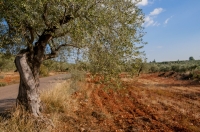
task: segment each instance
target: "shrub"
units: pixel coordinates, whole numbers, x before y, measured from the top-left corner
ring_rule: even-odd
[[[48,66],[47,68],[46,66],[42,64],[40,68],[40,75],[43,76],[48,76],[49,74]]]
[[[142,69],[142,73],[148,73],[150,70],[151,66],[147,63],[143,63]]]
[[[171,70],[172,69],[168,66],[163,66],[160,68],[160,72],[167,72]]]
[[[0,82],[0,87],[6,86],[7,84],[3,82]]]
[[[177,65],[172,65],[171,68],[171,70],[175,72],[179,72],[179,67],[181,66]]]
[[[179,70],[179,72],[186,72],[187,71],[187,67],[185,66],[181,66]]]
[[[150,72],[154,73],[159,71],[159,67],[156,65],[152,65],[150,68]]]

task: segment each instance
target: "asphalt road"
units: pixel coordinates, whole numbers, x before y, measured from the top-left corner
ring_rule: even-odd
[[[4,87],[0,87],[0,113],[6,110],[11,108],[11,107],[15,106],[16,100],[17,97],[19,84],[12,84],[14,85],[9,85]],[[44,90],[50,89],[58,83],[60,83],[67,79],[68,79],[72,76],[69,74],[61,74],[57,75],[43,78],[40,78],[40,85],[39,89],[43,91]]]

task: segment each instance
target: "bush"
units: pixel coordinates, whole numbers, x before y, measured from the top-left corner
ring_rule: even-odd
[[[171,70],[175,72],[179,72],[179,65],[172,65]]]
[[[0,82],[0,87],[6,86],[7,84],[3,82]]]
[[[48,68],[49,71],[63,72],[67,72],[69,70],[70,64],[69,64],[66,62],[60,62],[53,60],[47,60],[43,62],[43,65]]]
[[[150,72],[154,73],[159,71],[159,67],[156,65],[152,65],[150,68]]]
[[[143,63],[142,68],[142,73],[148,73],[150,70],[151,66],[147,63]]]
[[[179,72],[186,72],[188,68],[185,66],[181,66],[179,70]]]
[[[4,76],[0,75],[0,79],[4,79]]]
[[[42,64],[40,68],[40,72],[39,72],[41,76],[48,76],[49,74],[48,66],[47,68],[46,66]]]
[[[160,68],[160,72],[167,72],[171,70],[172,69],[168,66],[163,66]]]

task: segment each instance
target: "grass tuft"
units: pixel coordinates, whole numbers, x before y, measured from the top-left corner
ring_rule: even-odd
[[[43,92],[41,92],[41,100],[43,103],[44,108],[43,111],[43,117],[39,118],[35,118],[25,111],[18,108],[7,113],[1,116],[0,117],[0,132],[9,132],[13,131],[18,132],[45,132],[56,131],[57,129],[58,128],[53,128],[51,123],[52,121],[55,126],[62,124],[63,119],[62,115],[66,115],[61,113],[67,113],[67,111],[70,111],[70,106],[71,108],[70,101],[70,83],[68,80],[68,82],[57,84],[53,89]]]

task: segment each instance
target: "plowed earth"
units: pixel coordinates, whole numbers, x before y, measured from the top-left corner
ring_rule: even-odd
[[[124,84],[124,88],[115,90],[104,90],[105,86],[100,84],[95,84],[90,82],[82,83],[80,85],[80,90],[76,92],[72,95],[71,108],[71,112],[63,114],[62,118],[64,125],[58,125],[57,130],[68,131],[77,132],[75,131],[90,132],[152,132],[200,132],[200,86],[199,82],[175,80],[172,78],[168,78],[158,77],[158,74],[145,74],[140,76],[137,80],[127,79],[129,78],[123,78]]]

